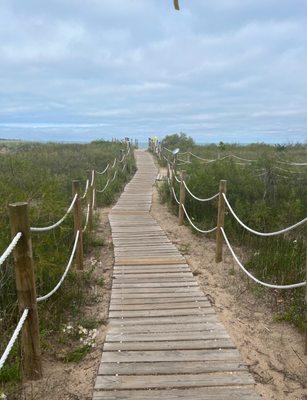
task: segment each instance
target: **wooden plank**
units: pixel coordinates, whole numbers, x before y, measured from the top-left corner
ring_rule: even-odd
[[[234,387],[206,387],[206,389],[200,388],[192,388],[160,390],[128,390],[106,391],[94,391],[93,400],[260,400],[260,398],[253,389],[254,388],[233,386]]]
[[[133,310],[113,311],[109,311],[109,319],[125,317],[125,319],[128,318],[147,317],[145,318],[156,317],[160,317],[171,316],[169,317],[178,316],[200,316],[215,315],[215,310],[211,307],[195,308],[173,309],[163,309],[141,310]]]
[[[166,324],[168,323],[161,324],[157,323],[151,324],[152,323],[137,325],[125,324],[110,325],[109,330],[109,334],[119,334],[142,333],[176,333],[180,332],[184,333],[192,330],[196,332],[212,332],[217,331],[224,328],[218,321],[213,321],[199,322],[193,323],[188,324],[184,323],[180,323],[176,324],[172,323]]]
[[[145,274],[149,275],[150,274],[162,274],[166,273],[171,274],[192,273],[188,267],[184,267],[178,268],[180,267],[170,265],[166,268],[167,267],[153,266],[139,266],[139,268],[138,268],[134,266],[129,267],[117,266],[113,269],[114,274],[123,274],[128,275],[133,274],[131,275]]]
[[[195,374],[173,375],[138,375],[104,376],[98,375],[96,382],[96,389],[114,390],[135,389],[150,389],[163,388],[167,389],[171,387],[174,388],[186,387],[188,381],[189,387],[210,387],[223,386],[252,385],[254,382],[249,373],[242,371],[237,372],[213,373],[209,374],[205,373]]]
[[[161,279],[170,278],[174,279],[175,278],[190,278],[194,279],[192,273],[190,272],[173,272],[175,273],[164,272],[163,274],[154,272],[150,273],[129,274],[126,276],[127,274],[123,272],[115,272],[113,276],[117,280],[121,278],[124,279],[128,280],[128,281],[132,279],[136,280],[136,281],[143,278],[144,279],[148,279],[157,278]]]
[[[117,258],[115,262],[115,265],[156,265],[165,263],[170,264],[176,264],[180,263],[185,260],[184,259],[184,258],[178,255],[178,256],[173,258],[163,257],[158,257],[150,259],[144,258]]]
[[[151,342],[147,341],[143,342],[114,342],[110,343],[106,342],[104,345],[104,351],[130,351],[137,350],[135,351],[148,350],[182,350],[197,349],[201,350],[208,349],[216,349],[235,348],[233,344],[228,337],[227,339],[188,340],[162,341],[157,342],[153,341]]]
[[[141,375],[172,374],[193,374],[204,373],[221,372],[225,371],[229,372],[234,371],[247,371],[247,367],[238,361],[226,361],[208,361],[204,362],[194,361],[166,362],[142,363],[111,363],[103,362],[100,364],[98,374],[101,375],[137,375],[135,374]]]
[[[177,361],[217,361],[221,360],[230,361],[238,361],[239,354],[237,349],[224,349],[222,350],[181,350],[171,351],[167,350],[161,351],[129,351],[117,352],[119,351],[112,352],[104,351],[102,361],[105,362],[157,362],[162,361],[166,362]]]
[[[161,298],[182,297],[201,296],[205,296],[199,289],[194,287],[190,288],[186,288],[181,288],[169,288],[152,288],[149,290],[148,288],[142,289],[133,290],[129,289],[113,289],[111,298],[121,298],[125,299],[132,298]]]
[[[189,288],[195,286],[199,287],[198,286],[197,282],[195,280],[191,281],[180,282],[156,283],[141,283],[137,284],[131,283],[121,283],[117,284],[115,279],[113,284],[113,288],[116,289],[138,288],[144,289],[145,288],[151,289],[152,288],[173,288],[173,287],[177,288],[181,287],[185,287]]]
[[[194,296],[180,297],[165,297],[167,298],[154,297],[156,298],[145,296],[141,298],[136,298],[130,299],[128,298],[124,299],[111,297],[111,304],[114,305],[122,304],[123,305],[156,305],[161,304],[176,303],[180,305],[180,303],[191,302],[203,301],[203,302],[207,301],[207,299],[203,294],[203,296],[196,297],[198,296],[192,297]]]
[[[208,301],[193,301],[186,303],[180,303],[176,302],[174,303],[162,303],[154,304],[150,303],[146,304],[131,304],[115,303],[111,302],[110,307],[110,311],[116,311],[139,310],[153,310],[168,309],[172,309],[199,308],[199,307],[203,308],[207,308],[212,307]]]
[[[222,339],[229,338],[228,333],[222,328],[217,329],[204,331],[195,331],[179,332],[175,332],[167,333],[169,332],[157,333],[150,332],[144,333],[119,333],[115,334],[115,333],[109,331],[106,337],[106,342],[139,342],[152,341],[156,342],[161,341],[174,341],[183,340],[187,341],[192,340],[207,340]]]

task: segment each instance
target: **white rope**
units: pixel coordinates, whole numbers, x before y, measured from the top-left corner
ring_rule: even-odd
[[[293,225],[278,231],[265,233],[256,231],[244,224],[235,213],[230,204],[225,194],[223,192],[223,196],[226,203],[230,211],[240,225],[252,233],[261,236],[272,236],[282,234],[291,230],[303,224],[307,221],[307,217]]]
[[[283,164],[297,166],[307,166],[307,163],[303,163],[291,162],[277,161],[278,163]]]
[[[279,285],[269,284],[259,280],[248,271],[246,269],[242,264],[234,252],[233,248],[231,246],[223,228],[221,226],[221,230],[226,243],[233,257],[242,270],[253,280],[258,283],[266,287],[267,287],[275,289],[291,289],[301,287],[306,285],[306,281],[295,284],[287,285]]]
[[[214,232],[217,228],[218,227],[215,227],[209,230],[202,230],[195,225],[190,218],[188,214],[184,205],[183,203],[182,206],[182,207],[187,218],[189,222],[192,226],[192,227],[198,231],[198,232],[207,234],[208,233]]]
[[[183,160],[178,157],[177,160],[181,162],[181,164],[188,164],[192,162],[185,160]]]
[[[91,179],[91,186],[95,185],[94,184],[95,176],[95,170],[92,170]]]
[[[122,173],[125,169],[126,167],[126,165],[125,163],[122,169]]]
[[[171,187],[171,188],[174,198],[178,205],[179,204],[181,203],[179,202],[173,187]]]
[[[19,231],[12,240],[8,247],[7,248],[0,257],[0,266],[1,266],[11,253],[17,244],[22,235],[21,231],[20,233]]]
[[[107,188],[110,181],[110,179],[109,177],[103,189],[100,190],[96,189],[97,193],[103,193],[106,189]]]
[[[176,176],[176,174],[174,170],[172,170],[173,175],[175,179],[178,183],[181,183],[181,180],[177,178],[179,177]]]
[[[21,317],[11,337],[6,348],[3,353],[0,359],[0,370],[1,370],[13,346],[16,341],[21,330],[28,315],[29,311],[29,310],[27,307],[23,312]]]
[[[72,252],[69,259],[68,263],[64,272],[60,280],[56,286],[47,294],[43,296],[37,298],[37,302],[40,302],[46,300],[54,294],[59,288],[63,282],[72,264],[73,259],[76,251],[78,241],[80,232],[78,230],[77,233],[75,237],[75,241],[74,243]]]
[[[86,230],[88,225],[89,219],[90,204],[88,202],[87,208],[86,219],[84,227],[82,231],[84,233]]]
[[[58,221],[54,224],[50,226],[42,227],[30,227],[30,231],[33,232],[43,232],[51,230],[55,228],[61,224],[64,221],[71,211],[74,205],[78,195],[76,193],[72,201],[72,202],[64,216]]]
[[[170,160],[166,159],[168,158],[166,157],[161,153],[163,158],[165,159],[167,163],[170,163]]]
[[[122,163],[124,160],[126,156],[126,154],[123,154],[123,156],[121,160],[119,160],[119,163]]]
[[[210,162],[211,162],[215,160],[206,159],[196,155],[197,154],[195,154],[191,152],[190,151],[190,155],[198,159],[203,161]]]
[[[95,205],[96,191],[97,190],[93,189],[93,197],[92,206],[92,210],[96,209],[95,208]]]
[[[89,180],[87,179],[84,193],[81,198],[82,199],[84,199],[86,196],[88,191],[89,185]]]
[[[115,158],[111,168],[113,169],[115,167],[117,160],[115,156]]]
[[[294,171],[286,169],[276,166],[274,167],[277,169],[288,173],[295,174],[306,174],[306,172],[304,171]]]
[[[171,153],[173,153],[172,150],[167,149],[169,148],[164,147],[162,148]]]
[[[117,170],[116,170],[113,177],[110,182],[112,183],[115,179],[117,174]]]
[[[211,159],[206,159],[199,156],[191,152],[190,153],[191,155],[200,160],[204,161],[208,163],[210,163],[223,160],[229,158],[235,158],[239,160],[241,160],[247,162],[254,162],[257,160],[247,159],[231,154],[227,155],[221,158]]]
[[[183,183],[186,189],[191,196],[195,199],[201,202],[207,202],[212,200],[219,196],[219,193],[216,194],[209,198],[200,198],[194,195],[190,190],[187,185],[185,181],[183,181]]]
[[[97,174],[102,175],[108,170],[110,164],[107,164],[106,168],[102,171],[101,172],[97,171],[96,172]]]
[[[130,152],[130,145],[126,154],[126,156],[128,156]]]

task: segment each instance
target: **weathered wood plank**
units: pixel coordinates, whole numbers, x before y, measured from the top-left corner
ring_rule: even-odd
[[[215,315],[215,310],[211,307],[195,308],[171,309],[165,309],[167,310],[162,309],[142,310],[133,310],[111,311],[109,313],[109,319],[125,317],[125,319],[129,318],[146,317],[144,318],[159,317],[163,317],[167,316],[171,317],[178,316],[192,316],[190,315],[196,316],[200,316]]]
[[[192,330],[196,332],[200,331],[203,332],[210,332],[215,330],[217,331],[224,328],[219,322],[215,321],[206,322],[188,323],[190,324],[183,323],[179,323],[175,324],[173,323],[166,324],[168,323],[161,324],[157,323],[151,324],[152,323],[147,324],[137,325],[124,324],[110,325],[109,331],[111,335],[112,334],[149,333],[147,334],[156,333],[176,333],[180,332],[184,333]]]
[[[237,349],[225,349],[221,350],[181,350],[171,351],[167,350],[153,351],[124,351],[120,352],[116,351],[104,351],[102,361],[105,362],[157,362],[162,361],[166,362],[177,361],[216,361],[220,360],[231,361],[238,361],[239,357],[240,357]]]
[[[100,375],[141,375],[172,374],[195,374],[202,373],[221,372],[225,371],[229,372],[234,371],[247,371],[247,367],[238,361],[226,361],[208,361],[204,362],[194,361],[166,362],[142,363],[113,363],[101,362],[98,373]]]
[[[116,334],[109,332],[106,337],[106,342],[139,342],[152,341],[156,342],[161,341],[170,341],[183,340],[187,341],[194,340],[206,340],[223,339],[230,337],[224,329],[216,329],[211,331],[197,331],[177,332],[169,333],[165,332],[161,333],[149,333],[123,334]]]
[[[233,344],[228,337],[227,339],[188,340],[162,341],[154,342],[156,341],[148,342],[150,341],[140,342],[114,342],[110,343],[106,342],[104,345],[104,351],[124,351],[161,350],[182,350],[197,349],[201,350],[206,349],[217,349],[234,348]]]
[[[259,396],[255,393],[254,389],[249,387],[240,387],[236,386],[232,387],[206,387],[206,389],[200,388],[169,389],[167,390],[162,389],[158,390],[129,390],[107,391],[94,391],[93,400],[184,400],[182,399],[191,400],[260,400]]]
[[[118,390],[119,389],[150,389],[163,388],[167,389],[171,387],[174,388],[187,387],[187,381],[190,388],[191,387],[206,387],[227,386],[252,385],[254,382],[249,373],[242,371],[237,372],[214,373],[206,374],[208,373],[176,375],[138,375],[104,376],[98,375],[96,382],[96,389]]]
[[[192,301],[185,303],[177,303],[179,302],[171,303],[169,302],[160,304],[162,303],[155,304],[151,303],[145,304],[129,304],[117,303],[111,302],[110,307],[110,311],[125,311],[146,310],[177,309],[203,308],[207,308],[212,307],[208,301]]]

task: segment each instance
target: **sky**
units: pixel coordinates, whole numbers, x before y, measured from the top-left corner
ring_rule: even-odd
[[[271,143],[292,142],[307,142],[307,0],[180,0],[181,11],[175,11],[171,0],[0,0],[0,137],[34,140],[88,141],[93,139],[129,136],[144,141],[153,134],[161,138],[167,134],[184,132],[202,143],[223,141],[245,143],[260,141]]]

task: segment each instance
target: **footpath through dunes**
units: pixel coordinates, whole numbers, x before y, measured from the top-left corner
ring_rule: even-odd
[[[93,400],[140,399],[159,399],[168,400],[183,399],[206,400],[256,400],[260,397],[254,392],[254,382],[225,329],[218,320],[214,310],[198,286],[197,282],[184,259],[149,212],[151,207],[152,187],[158,174],[151,155],[143,151],[136,151],[136,157],[138,170],[131,182],[127,185],[117,204],[113,208],[109,216],[114,244],[115,258],[114,273],[110,306],[108,331],[104,345],[102,358],[94,389]]]

